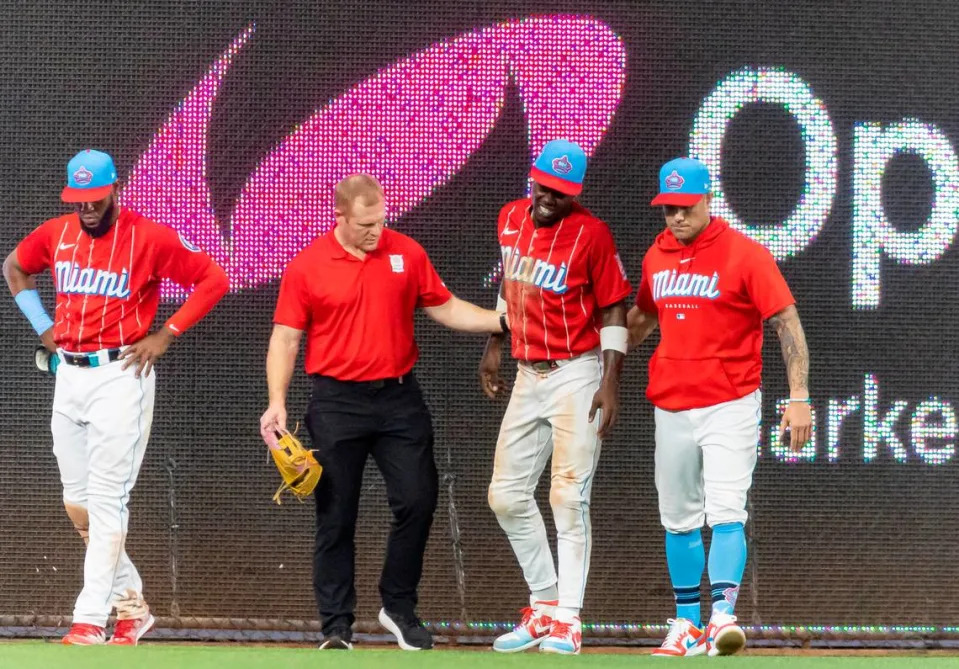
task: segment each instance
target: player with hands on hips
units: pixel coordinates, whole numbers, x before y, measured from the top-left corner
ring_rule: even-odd
[[[780,339],[791,395],[779,429],[781,440],[788,430],[792,449],[798,451],[810,439],[812,425],[808,386],[809,354],[793,296],[769,250],[710,214],[710,177],[704,163],[683,157],[664,164],[659,174],[660,191],[651,205],[661,206],[666,225],[644,257],[639,292],[628,317],[630,348],[640,345],[658,326],[661,339],[649,362],[647,396],[655,408],[655,476],[661,520],[666,531],[665,550],[678,611],[656,656],[729,655],[743,649],[746,639],[733,614],[747,558],[744,524],[747,520],[746,501],[757,459],[761,412],[760,378],[764,320],[771,323]],[[706,560],[700,528],[706,523],[713,529],[707,566],[712,595],[711,617],[705,630],[701,629],[700,585]]]
[[[35,360],[56,375],[51,426],[54,452],[60,472],[65,510],[87,546],[84,563],[83,588],[75,603],[72,627],[62,641],[70,645],[104,644],[106,623],[113,607],[118,619],[110,644],[134,645],[155,623],[143,595],[142,579],[124,549],[129,519],[128,500],[141,466],[152,423],[156,377],[152,367],[178,336],[198,322],[230,288],[226,274],[205,254],[170,228],[160,225],[117,203],[117,175],[112,158],[106,153],[86,149],[69,161],[62,199],[74,206],[75,212],[50,219],[28,235],[5,260],[2,271],[17,304],[36,331],[49,357]],[[148,335],[158,307],[160,280],[166,277],[194,290],[189,298],[158,331]],[[53,276],[56,294],[56,314],[52,320],[42,305],[33,276],[48,270]]]
[[[590,495],[603,437],[607,437],[617,418],[619,378],[627,345],[625,298],[632,292],[608,226],[574,200],[581,191],[588,160],[581,147],[564,139],[548,142],[531,169],[532,197],[509,203],[499,212],[498,235],[504,270],[498,311],[508,311],[513,356],[518,362],[517,376],[497,441],[489,502],[518,559],[531,595],[517,628],[495,640],[494,650],[515,653],[538,645],[543,652],[579,654],[582,636],[580,617],[591,553]],[[552,455],[550,500],[557,531],[558,573],[551,553],[544,522],[533,496],[538,480]],[[480,386],[490,398],[507,389],[499,375],[502,335],[491,335],[480,365]]]

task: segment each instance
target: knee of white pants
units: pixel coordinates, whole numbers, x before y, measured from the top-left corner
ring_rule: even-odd
[[[705,507],[708,524],[711,527],[727,523],[745,523],[748,517],[746,509],[747,491],[721,490],[712,490],[707,492],[705,503]]]
[[[557,528],[560,532],[570,529],[583,527],[584,521],[584,516],[589,514],[589,500],[584,493],[585,485],[572,479],[560,477],[554,477],[551,482],[550,497],[550,503]]]
[[[509,488],[493,480],[489,487],[488,494],[488,502],[491,509],[498,518],[512,518],[526,515],[533,501],[532,496]]]
[[[127,471],[112,471],[102,472],[93,470],[89,472],[86,484],[87,497],[96,496],[120,500],[125,504],[134,485],[135,479],[131,474],[128,466]]]
[[[63,500],[65,504],[83,507],[87,507],[88,499],[87,489],[84,482],[77,481],[63,484]]]
[[[671,533],[677,534],[681,534],[693,531],[702,527],[706,521],[706,513],[702,510],[695,512],[672,510],[668,510],[660,508],[661,523],[665,530]]]
[[[130,515],[128,507],[129,495],[117,494],[112,491],[107,494],[100,494],[94,490],[89,490],[86,506],[90,519],[90,526],[97,532],[115,535],[122,539],[126,534]]]
[[[705,508],[708,525],[712,527],[727,523],[745,523],[748,516],[746,509],[748,493],[748,485],[741,487],[720,486],[707,484],[705,498]]]
[[[707,500],[707,505],[706,516],[709,527],[731,523],[740,523],[745,524],[748,518],[748,513],[744,507],[712,505]]]
[[[668,531],[674,533],[684,533],[703,527],[706,520],[706,511],[704,505],[704,501],[699,492],[693,492],[686,490],[681,490],[677,484],[661,485],[657,483],[661,524]]]

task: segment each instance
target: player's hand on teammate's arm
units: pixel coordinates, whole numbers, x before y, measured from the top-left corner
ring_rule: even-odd
[[[598,434],[601,439],[605,439],[610,433],[615,424],[618,417],[619,409],[618,384],[604,378],[593,399],[589,414],[589,423],[593,422],[598,410],[600,410],[600,423],[598,427]]]
[[[500,375],[500,371],[502,352],[502,342],[505,336],[493,334],[489,337],[479,366],[479,373],[481,389],[489,398],[494,399],[500,394],[509,391],[508,384]]]
[[[281,432],[286,430],[287,413],[285,406],[281,404],[270,404],[260,419],[260,430],[261,436],[268,445],[275,444],[276,440],[276,433]]]
[[[809,441],[811,437],[812,423],[811,409],[808,401],[790,401],[783,416],[780,427],[780,441],[784,441],[787,430],[790,436],[790,447],[792,451],[799,452]]]
[[[502,326],[501,314],[496,311],[483,308],[452,295],[449,300],[440,305],[429,307],[424,307],[424,312],[433,320],[444,326],[457,331],[479,333],[506,333]],[[508,327],[508,316],[505,320]]]
[[[149,375],[156,360],[164,354],[177,336],[165,326],[159,330],[147,336],[123,350],[118,357],[124,361],[122,369],[126,369],[134,365],[136,366],[135,376],[138,378]]]

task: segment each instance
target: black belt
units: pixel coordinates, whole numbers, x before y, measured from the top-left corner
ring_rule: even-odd
[[[409,372],[401,377],[392,377],[381,379],[359,381],[353,380],[343,380],[332,377],[320,375],[314,375],[314,382],[327,380],[354,387],[366,387],[372,389],[380,389],[392,386],[410,384],[413,380],[413,373]]]
[[[83,367],[96,367],[108,364],[117,360],[121,351],[120,347],[102,351],[98,351],[87,353],[74,354],[63,351],[60,352],[63,362],[69,365]]]

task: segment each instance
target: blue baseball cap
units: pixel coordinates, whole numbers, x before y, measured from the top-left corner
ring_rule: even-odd
[[[108,196],[117,180],[117,172],[112,158],[109,154],[95,150],[88,149],[76,154],[67,164],[67,185],[61,193],[61,199],[65,202],[95,202]]]
[[[530,176],[533,180],[542,185],[568,195],[578,195],[582,190],[582,185],[587,165],[587,158],[583,149],[576,143],[563,139],[558,139],[547,143],[533,165],[530,171]]]
[[[659,177],[659,193],[651,202],[651,206],[668,205],[686,207],[694,205],[700,201],[704,195],[710,192],[711,184],[708,169],[705,164],[698,160],[689,158],[677,158],[664,164],[660,170]]]

